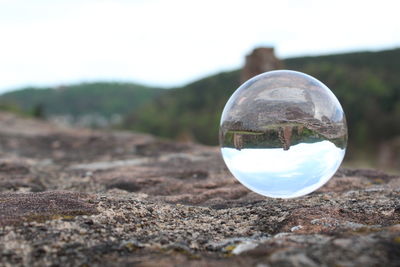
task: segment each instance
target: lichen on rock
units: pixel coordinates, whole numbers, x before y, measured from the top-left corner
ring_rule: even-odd
[[[361,266],[400,266],[400,177],[373,170],[342,169],[321,189],[307,196],[289,200],[265,198],[247,190],[232,177],[223,163],[218,148],[162,141],[150,136],[140,134],[69,129],[61,129],[47,123],[13,117],[8,120],[0,120],[0,257],[0,266],[176,266]]]

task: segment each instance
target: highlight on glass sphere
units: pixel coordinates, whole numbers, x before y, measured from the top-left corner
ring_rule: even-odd
[[[279,198],[290,198],[302,196],[312,192],[324,185],[334,174],[339,167],[344,157],[347,144],[347,127],[344,112],[338,100],[328,87],[316,79],[304,73],[286,70],[279,70],[264,73],[250,79],[237,89],[227,102],[222,114],[220,126],[220,141],[222,156],[229,170],[244,186],[257,193],[265,196]]]

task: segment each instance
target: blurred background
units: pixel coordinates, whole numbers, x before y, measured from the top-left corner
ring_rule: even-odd
[[[227,100],[242,82],[261,72],[281,68],[301,71],[316,77],[328,86],[340,100],[346,113],[349,129],[349,144],[344,166],[377,168],[392,172],[400,172],[400,23],[398,19],[399,4],[395,1],[313,1],[309,0],[265,1],[250,1],[112,0],[39,0],[35,1],[11,0],[0,0],[0,110],[53,121],[64,126],[121,129],[145,132],[162,137],[187,142],[196,142],[208,145],[217,145],[220,114]]]

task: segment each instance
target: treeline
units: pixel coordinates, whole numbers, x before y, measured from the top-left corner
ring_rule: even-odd
[[[303,57],[284,60],[285,68],[304,72],[311,75],[324,82],[336,95],[342,104],[346,114],[349,128],[349,140],[351,149],[358,148],[363,151],[374,148],[376,144],[395,137],[400,134],[400,49],[378,52],[365,52],[313,57]],[[221,73],[195,82],[181,88],[172,89],[147,103],[126,117],[124,127],[170,138],[191,138],[195,141],[211,145],[216,145],[218,141],[218,129],[221,112],[226,102],[235,89],[239,86],[239,70]]]
[[[118,113],[125,119],[119,127],[132,130],[145,132],[164,137],[183,140],[189,140],[215,146],[218,142],[218,133],[220,117],[223,107],[230,96],[239,85],[240,70],[234,70],[213,75],[179,88],[161,89],[126,83],[91,83],[55,88],[45,88],[40,90],[32,88],[6,93],[0,97],[0,108],[22,113],[32,113],[40,116],[67,115],[78,116],[95,113],[106,117]],[[372,151],[381,143],[391,140],[400,134],[400,48],[386,51],[352,53],[324,56],[292,58],[284,60],[285,68],[305,72],[324,82],[336,94],[343,106],[348,120],[349,131],[350,155],[356,150],[363,152]]]
[[[3,94],[0,98],[0,109],[7,110],[17,110],[21,113],[33,115],[40,115],[44,117],[50,117],[56,115],[70,115],[75,117],[90,114],[97,114],[107,118],[115,114],[124,115],[139,107],[151,99],[165,91],[163,89],[153,88],[130,83],[104,82],[96,83],[85,83],[67,86],[62,86],[55,88],[27,88]]]

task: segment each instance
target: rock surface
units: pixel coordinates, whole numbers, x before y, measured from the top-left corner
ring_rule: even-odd
[[[265,198],[247,190],[230,175],[220,156],[218,148],[164,141],[147,135],[118,132],[104,132],[58,128],[48,123],[18,118],[8,114],[0,114],[0,266],[258,266],[400,266],[400,177],[373,170],[357,170],[341,169],[329,183],[316,192],[304,197],[286,200]]]

